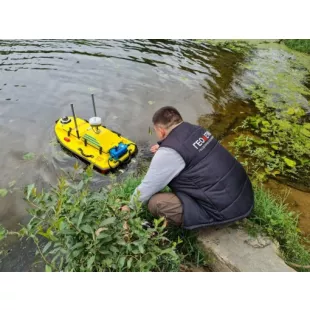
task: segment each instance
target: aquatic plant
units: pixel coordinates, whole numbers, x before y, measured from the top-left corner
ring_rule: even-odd
[[[258,182],[264,181],[269,176],[280,178],[304,188],[310,189],[310,129],[309,106],[310,91],[305,84],[310,73],[288,54],[284,52],[279,55],[284,59],[280,66],[277,62],[276,57],[271,52],[261,51],[258,57],[250,63],[243,66],[246,70],[245,76],[251,75],[251,79],[245,88],[245,92],[258,111],[256,115],[247,117],[239,127],[234,130],[239,135],[230,145],[237,157],[242,157],[247,164],[248,172],[253,175]],[[268,61],[269,56],[274,58],[272,62]],[[271,69],[274,74],[269,74]]]
[[[233,148],[236,156],[251,157],[251,169],[248,171],[256,171],[260,169],[260,175],[278,176],[277,175],[286,177],[293,181],[299,182],[305,186],[310,187],[310,123],[301,119],[305,114],[303,109],[297,107],[287,109],[286,111],[282,111],[281,116],[277,116],[275,111],[271,111],[253,116],[248,117],[237,130],[247,131],[251,132],[247,134],[242,133],[230,144]],[[257,106],[264,101],[259,98],[255,98]],[[266,107],[263,103],[261,110]],[[265,180],[261,176],[260,181]]]

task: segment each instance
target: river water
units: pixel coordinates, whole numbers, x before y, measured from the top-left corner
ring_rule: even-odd
[[[171,40],[54,40],[16,41],[0,41],[0,188],[8,190],[6,197],[0,197],[0,223],[8,229],[18,229],[19,223],[26,224],[28,219],[26,209],[27,205],[23,200],[23,190],[26,185],[33,183],[44,185],[55,184],[61,171],[72,169],[76,159],[66,154],[55,142],[53,128],[55,120],[63,116],[71,114],[70,103],[74,104],[76,116],[88,119],[93,116],[91,93],[95,95],[97,112],[105,126],[119,132],[137,143],[140,151],[136,160],[144,156],[149,156],[148,148],[156,141],[154,135],[149,135],[152,115],[159,108],[165,105],[172,105],[180,111],[186,121],[197,123],[202,116],[225,111],[227,118],[249,112],[243,96],[238,73],[238,64],[243,61],[242,56],[225,49],[188,40],[177,41]],[[0,263],[0,271],[23,271],[32,270],[34,250],[26,241],[22,243],[10,238],[2,248],[12,251]],[[110,181],[104,176],[96,175],[97,186],[105,186]],[[128,171],[137,169],[136,163],[132,162],[127,168]],[[24,156],[28,153],[33,153],[27,160]]]
[[[70,103],[74,104],[76,116],[90,118],[93,113],[91,94],[95,95],[97,113],[107,127],[119,132],[137,143],[141,153],[147,155],[149,147],[155,142],[155,136],[148,133],[153,113],[163,105],[174,105],[188,122],[196,123],[201,115],[212,113],[218,107],[237,100],[238,87],[231,87],[235,66],[239,58],[232,53],[206,44],[198,44],[189,40],[177,41],[167,40],[57,40],[16,41],[0,41],[0,164],[1,168],[0,187],[8,190],[8,194],[0,199],[0,223],[8,229],[17,229],[20,223],[25,224],[28,219],[26,209],[27,205],[23,200],[23,188],[28,184],[33,183],[46,185],[55,183],[61,170],[71,170],[76,160],[64,153],[56,143],[53,130],[54,121],[60,117],[71,114]],[[9,263],[2,262],[2,270],[28,270],[32,257],[26,247],[12,241],[11,248],[17,255],[11,255]],[[97,175],[96,180],[98,184],[103,186],[108,182],[106,177]],[[33,153],[29,160],[23,158],[26,153]],[[133,162],[127,169],[135,169]]]

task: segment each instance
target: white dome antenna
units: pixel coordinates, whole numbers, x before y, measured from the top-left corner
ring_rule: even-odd
[[[100,130],[98,128],[100,125],[101,127],[102,121],[100,117],[97,117],[96,109],[95,105],[94,94],[91,94],[92,98],[93,107],[94,111],[94,115],[96,116],[90,118],[89,120],[89,124],[90,124],[94,130],[94,126],[96,128],[95,132],[98,133],[100,133]]]
[[[101,118],[99,117],[91,117],[89,120],[90,125],[96,127],[100,126],[101,124]]]

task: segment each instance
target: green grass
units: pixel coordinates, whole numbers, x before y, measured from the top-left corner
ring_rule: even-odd
[[[260,233],[264,233],[278,242],[284,259],[287,264],[292,263],[304,266],[310,265],[310,252],[302,245],[303,241],[308,241],[303,238],[298,227],[298,215],[289,211],[286,204],[278,197],[273,196],[269,191],[267,191],[260,186],[255,188],[255,204],[254,211],[246,225],[251,233],[255,234]],[[299,271],[308,271],[310,269],[298,268]]]
[[[310,54],[310,39],[286,39],[288,40],[284,40],[284,44],[288,47],[292,49],[297,51],[306,53]]]

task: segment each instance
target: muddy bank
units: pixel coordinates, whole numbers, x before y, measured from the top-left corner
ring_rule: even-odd
[[[265,189],[270,189],[273,194],[277,197],[282,198],[284,202],[288,205],[289,209],[295,212],[299,215],[299,227],[303,236],[310,237],[310,193],[298,190],[287,185],[279,183],[275,180],[269,179],[265,184]],[[309,250],[310,248],[310,244],[308,244]]]

